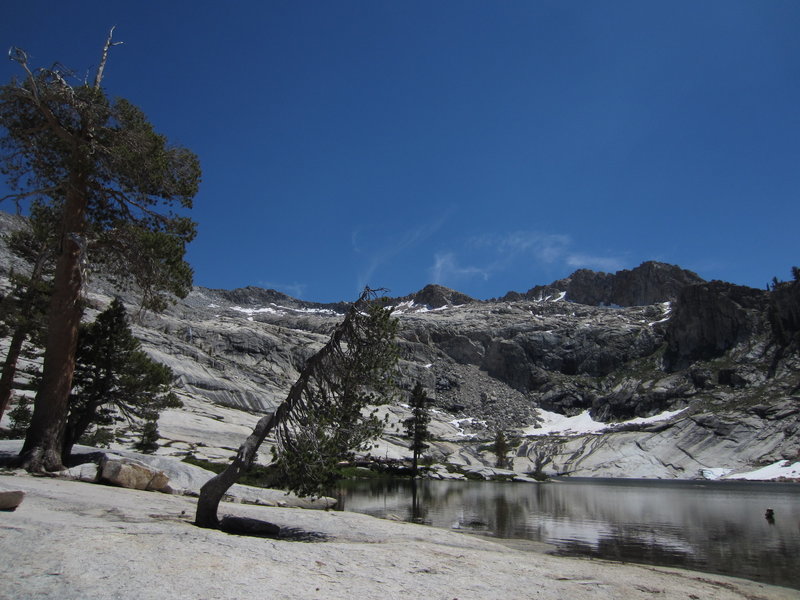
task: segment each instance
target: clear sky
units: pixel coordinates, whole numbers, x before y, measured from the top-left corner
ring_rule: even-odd
[[[0,45],[23,47],[37,67],[58,61],[82,73],[96,65],[109,26],[124,45],[112,49],[104,82],[109,95],[126,97],[144,110],[162,134],[200,155],[204,178],[193,212],[200,234],[187,253],[198,285],[221,288],[259,285],[313,301],[351,300],[366,283],[402,296],[435,282],[483,299],[550,282],[580,268],[613,271],[652,259],[681,265],[703,276],[762,288],[774,276],[787,280],[800,255],[800,1],[666,1],[352,1],[54,1],[6,2],[0,13]],[[20,67],[2,58],[0,80],[7,83]]]

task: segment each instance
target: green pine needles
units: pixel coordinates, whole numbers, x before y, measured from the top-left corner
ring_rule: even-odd
[[[403,423],[405,429],[406,435],[410,440],[410,448],[412,452],[412,461],[413,474],[417,476],[419,458],[422,454],[429,446],[427,442],[431,438],[428,428],[431,419],[430,414],[430,408],[432,401],[427,395],[422,384],[418,381],[413,389],[409,402],[411,410],[411,416],[405,419]]]
[[[67,460],[73,447],[91,428],[112,425],[118,416],[136,425],[142,430],[142,444],[150,451],[158,438],[155,426],[160,411],[166,408],[180,407],[181,403],[172,391],[173,373],[168,367],[149,358],[131,331],[125,307],[119,299],[114,299],[108,308],[98,316],[93,323],[82,326],[79,338],[75,374],[70,399],[62,459]]]

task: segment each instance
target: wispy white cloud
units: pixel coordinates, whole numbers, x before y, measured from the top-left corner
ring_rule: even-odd
[[[566,264],[577,269],[581,268],[585,268],[610,272],[615,272],[623,268],[624,264],[619,259],[611,257],[593,256],[582,254],[568,254],[565,260]]]
[[[295,298],[300,299],[303,297],[307,289],[307,284],[301,283],[281,283],[266,281],[261,281],[257,283],[263,288],[272,289],[279,291]]]
[[[429,270],[432,283],[440,284],[451,283],[457,280],[475,277],[479,277],[484,280],[488,280],[490,273],[489,269],[471,266],[462,266],[458,264],[455,254],[451,252],[437,253],[434,258],[434,264]]]
[[[574,241],[569,235],[548,233],[533,231],[515,231],[503,234],[488,234],[472,238],[457,252],[452,250],[436,252],[430,274],[434,283],[453,282],[470,278],[479,277],[485,281],[497,273],[520,268],[524,263],[528,269],[533,262],[552,268],[563,266],[574,269],[585,268],[614,272],[624,267],[624,261],[617,257],[592,254],[576,250]]]
[[[367,285],[376,285],[371,280],[376,271],[382,266],[404,252],[420,244],[432,236],[443,226],[451,211],[447,210],[444,214],[402,232],[386,237],[383,244],[376,249],[370,251],[370,258],[363,270],[359,273],[357,281],[357,290],[361,290]],[[351,237],[351,242],[355,252],[362,252],[362,247],[359,242],[360,230],[355,230]]]
[[[471,240],[473,245],[490,249],[499,256],[510,260],[524,254],[532,255],[539,260],[546,263],[552,263],[558,261],[566,252],[572,242],[570,236],[559,234],[550,234],[532,231],[517,231],[499,235],[487,235]]]
[[[498,263],[509,262],[521,256],[529,256],[542,263],[550,265],[561,264],[577,268],[590,268],[614,271],[623,268],[624,262],[619,257],[594,255],[574,250],[574,241],[569,235],[561,234],[554,234],[532,231],[517,231],[505,234],[484,236],[473,240],[474,244],[485,247],[495,253],[498,258]]]

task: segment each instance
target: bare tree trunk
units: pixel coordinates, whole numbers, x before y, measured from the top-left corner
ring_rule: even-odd
[[[269,413],[258,421],[253,431],[239,449],[236,456],[230,465],[223,471],[211,479],[202,486],[198,502],[195,523],[201,527],[216,528],[219,523],[217,515],[219,503],[226,492],[239,478],[241,474],[249,469],[262,442],[277,423],[276,413]]]
[[[82,276],[81,269],[82,242],[85,231],[86,189],[86,170],[78,167],[71,178],[62,221],[64,228],[54,277],[53,292],[48,313],[49,323],[41,383],[35,398],[32,418],[18,462],[21,467],[33,472],[63,470],[62,457],[64,431],[68,410],[68,401],[75,365],[78,331],[83,309],[81,301]]]
[[[333,332],[327,344],[309,359],[284,400],[273,413],[267,414],[258,421],[253,431],[240,447],[234,460],[225,470],[211,479],[202,487],[198,501],[195,522],[198,526],[214,528],[219,524],[217,513],[219,503],[226,492],[251,465],[262,442],[272,430],[278,428],[278,439],[283,435],[291,422],[307,408],[305,395],[309,394],[315,379],[324,379],[330,384],[332,363],[345,360],[347,353],[370,352],[373,348],[359,343],[359,326],[355,319],[360,318],[364,303],[374,295],[374,291],[367,288],[351,307],[346,317]]]
[[[71,455],[72,448],[86,432],[93,421],[100,404],[94,404],[88,407],[85,407],[83,411],[79,411],[77,414],[71,411],[67,420],[63,437],[63,446],[61,454],[64,464],[67,464]]]
[[[316,368],[338,347],[343,337],[345,328],[355,313],[355,307],[350,312],[343,323],[334,331],[328,343],[308,360],[298,379],[293,385],[286,398],[273,413],[267,414],[258,421],[253,431],[240,447],[235,458],[229,466],[202,486],[197,506],[195,524],[202,527],[215,528],[220,524],[217,515],[219,503],[226,492],[251,465],[261,444],[268,434],[283,421],[301,399],[303,392]],[[358,306],[361,299],[354,306]]]
[[[112,38],[115,27],[114,25],[110,30],[102,52],[101,60],[98,66],[96,73],[94,84],[94,89],[100,89],[101,82],[104,74],[104,71],[108,56],[109,49],[114,46],[120,45],[124,42],[112,42]]]
[[[39,285],[42,279],[46,261],[45,251],[41,251],[35,262],[28,285],[28,292],[24,295],[21,308],[22,314],[22,320],[13,333],[0,378],[0,420],[10,404],[18,362],[22,347],[31,330],[31,319],[33,319],[33,312],[32,305],[35,301],[34,297],[35,293],[34,289]]]
[[[16,368],[21,351],[22,346],[27,336],[27,332],[25,327],[17,327],[12,335],[9,347],[0,378],[0,420],[8,408],[11,400],[16,372]]]
[[[261,444],[268,434],[283,421],[301,399],[310,378],[320,363],[336,349],[342,340],[344,327],[355,311],[351,308],[351,312],[340,327],[335,330],[327,344],[307,361],[306,365],[285,399],[274,412],[266,415],[258,421],[253,431],[240,447],[235,458],[229,466],[202,486],[198,502],[195,523],[202,527],[214,528],[218,526],[217,512],[219,503],[226,492],[251,465]]]

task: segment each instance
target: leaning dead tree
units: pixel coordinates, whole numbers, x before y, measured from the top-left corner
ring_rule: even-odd
[[[391,317],[391,309],[377,303],[376,292],[367,288],[349,310],[343,321],[337,326],[326,345],[309,359],[286,398],[275,410],[260,419],[230,465],[202,487],[197,505],[196,524],[205,527],[218,527],[217,511],[219,503],[226,492],[253,463],[258,449],[267,436],[274,431],[277,443],[273,452],[277,466],[291,490],[303,495],[318,494],[330,479],[335,463],[358,449],[365,449],[367,443],[381,433],[384,421],[366,409],[385,398],[391,389],[391,377],[398,359],[394,340],[397,329],[397,320]]]

